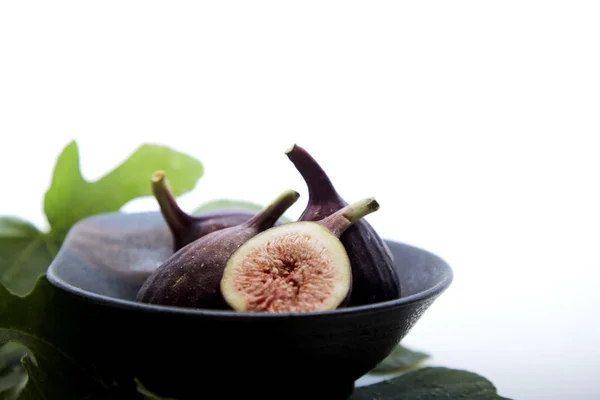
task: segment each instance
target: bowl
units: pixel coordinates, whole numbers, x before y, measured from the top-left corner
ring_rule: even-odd
[[[69,294],[77,305],[73,312],[82,352],[93,358],[96,365],[114,369],[115,374],[136,371],[136,378],[148,389],[162,396],[183,400],[205,398],[236,398],[255,394],[262,399],[347,399],[353,390],[355,381],[368,372],[388,355],[452,281],[452,270],[444,260],[428,251],[392,240],[385,240],[395,258],[395,268],[400,278],[402,298],[370,305],[342,308],[327,312],[271,314],[185,308],[144,304],[135,301],[135,295],[145,278],[172,253],[172,238],[159,212],[101,214],[83,220],[73,226],[47,272],[48,282]],[[205,393],[219,393],[218,397],[205,397]]]

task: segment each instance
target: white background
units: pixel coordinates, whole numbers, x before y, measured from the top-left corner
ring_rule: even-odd
[[[600,399],[600,327],[598,320],[600,265],[600,157],[596,140],[600,126],[600,8],[597,2],[570,1],[434,2],[275,1],[177,2],[135,1],[72,2],[3,2],[0,7],[0,168],[3,172],[0,213],[20,215],[45,228],[42,201],[57,155],[72,138],[79,142],[84,176],[92,181],[107,172],[144,141],[168,145],[201,159],[207,169],[195,189],[179,200],[188,211],[205,200],[222,197],[241,198],[265,204],[284,189],[295,188],[303,197],[288,213],[298,217],[307,199],[304,185],[282,151],[295,142],[307,148],[323,166],[347,201],[375,195],[382,208],[367,218],[383,236],[423,247],[444,257],[455,270],[455,283],[434,304],[405,339],[407,345],[433,354],[430,364],[467,369],[493,380],[502,395],[517,399]],[[129,203],[124,210],[157,210],[151,198]]]

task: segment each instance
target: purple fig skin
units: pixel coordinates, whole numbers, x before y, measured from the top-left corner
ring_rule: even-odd
[[[152,176],[152,192],[159,205],[161,213],[173,237],[173,252],[176,252],[188,244],[212,232],[226,228],[239,225],[249,220],[257,214],[251,211],[232,209],[217,210],[195,215],[189,215],[180,208],[168,184],[164,171],[157,171]]]
[[[352,291],[350,299],[345,306],[357,306],[377,303],[397,299],[401,296],[400,282],[394,267],[394,260],[386,244],[372,226],[364,218],[357,221],[345,230],[340,239],[346,250],[351,261],[352,275]],[[307,185],[309,195],[307,206],[298,220],[303,221],[316,221],[321,220],[348,205],[346,201],[340,196],[326,173],[313,157],[303,148],[295,144],[285,152]]]
[[[367,198],[350,205],[343,206],[338,210],[332,212],[325,217],[315,220],[328,229],[333,234],[339,238],[351,227],[367,215],[380,209],[379,203],[373,198]],[[353,305],[349,302],[353,299],[354,283],[354,276],[350,281],[350,286],[347,294],[338,307],[340,308]],[[352,266],[352,258],[346,249],[348,255]],[[342,242],[345,248],[347,246]],[[353,276],[356,274],[353,271]]]
[[[279,195],[273,202],[248,220],[238,225],[211,232],[186,245],[171,256],[150,275],[137,293],[136,300],[145,303],[184,307],[205,308],[227,308],[219,290],[220,282],[227,261],[233,252],[249,239],[261,232],[273,226],[276,222],[291,205],[297,201],[299,194],[291,189]]]
[[[170,228],[173,235],[173,247],[174,253],[188,244],[212,232],[239,225],[249,220],[257,214],[255,213],[243,210],[224,210],[217,210],[195,215],[189,215],[186,225],[182,225],[185,229],[177,230]]]

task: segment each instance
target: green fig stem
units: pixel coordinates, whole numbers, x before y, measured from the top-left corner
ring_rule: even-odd
[[[309,201],[322,202],[337,200],[339,197],[331,181],[326,173],[313,157],[303,148],[296,144],[294,144],[284,152],[294,165],[307,185],[309,194]]]
[[[179,207],[173,194],[168,184],[164,171],[156,171],[152,176],[151,180],[152,186],[152,191],[158,203],[165,220],[171,230],[176,237],[184,237],[187,233],[192,222],[190,217]]]
[[[253,226],[257,227],[260,231],[267,229],[274,225],[287,209],[297,201],[299,197],[299,193],[293,190],[287,190],[283,192],[267,206],[246,222],[247,225]]]
[[[344,231],[353,224],[365,216],[379,210],[380,207],[377,201],[373,197],[363,199],[348,205],[318,222],[333,234],[339,238]]]

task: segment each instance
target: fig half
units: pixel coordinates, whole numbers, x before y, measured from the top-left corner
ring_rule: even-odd
[[[151,182],[152,192],[159,205],[160,210],[163,217],[168,226],[173,238],[173,252],[178,251],[186,245],[207,234],[218,230],[238,225],[247,221],[256,214],[252,212],[243,210],[216,210],[197,215],[190,215],[183,211],[179,206],[170,188],[164,171],[157,171],[152,175]]]
[[[279,195],[274,201],[250,219],[236,226],[225,228],[207,234],[185,246],[176,252],[155,270],[146,280],[137,294],[136,300],[144,303],[201,308],[222,308],[226,305],[219,294],[219,284],[227,261],[233,252],[239,248],[242,244],[257,234],[273,227],[275,223],[290,206],[297,201],[299,194],[292,190],[287,190]]]
[[[347,206],[319,221],[306,221],[292,222],[271,228],[255,236],[246,242],[231,256],[226,265],[220,285],[223,298],[235,311],[262,312],[305,312],[331,310],[342,306],[352,291],[352,274],[349,256],[339,238],[346,229],[366,215],[379,209],[379,205],[374,198],[367,198]]]
[[[401,296],[401,292],[399,278],[395,270],[393,257],[385,242],[368,222],[364,219],[360,219],[346,230],[340,237],[350,259],[353,277],[353,290],[348,305],[353,306],[371,304],[396,299]],[[303,148],[295,144],[285,152],[307,185],[309,196],[307,205],[298,221],[313,221],[322,219],[343,208],[348,204],[338,193],[327,174],[312,156]]]

